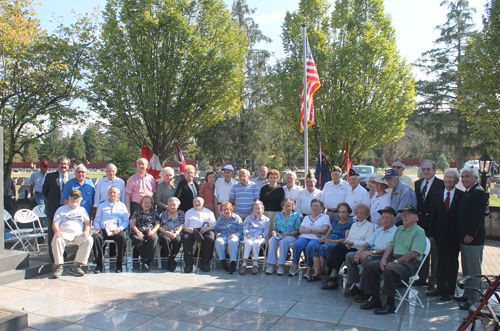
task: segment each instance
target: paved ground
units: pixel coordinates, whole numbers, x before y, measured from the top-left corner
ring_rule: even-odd
[[[65,274],[59,281],[45,277],[20,281],[0,287],[0,306],[28,312],[30,330],[208,330],[392,330],[456,330],[463,315],[455,302],[442,303],[438,299],[425,297],[425,288],[419,288],[419,295],[425,305],[423,309],[406,304],[398,314],[380,316],[359,309],[360,304],[344,297],[340,290],[326,291],[320,289],[321,283],[308,283],[299,277],[266,275],[261,272],[257,275],[229,275],[217,268],[209,273],[191,274],[180,273],[178,269],[175,273],[159,270],[143,273],[136,269],[120,274],[109,272],[98,275],[88,274],[80,278]],[[500,271],[500,242],[488,241],[484,255],[483,270],[485,274],[498,275]]]

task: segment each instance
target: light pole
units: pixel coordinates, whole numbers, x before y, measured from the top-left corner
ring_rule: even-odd
[[[479,158],[479,171],[481,174],[481,180],[480,185],[484,188],[482,189],[486,190],[486,184],[487,180],[486,176],[489,171],[490,171],[490,167],[492,160],[485,149],[485,153]]]

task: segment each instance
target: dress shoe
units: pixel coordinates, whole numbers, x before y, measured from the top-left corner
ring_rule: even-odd
[[[429,283],[427,290],[427,291],[431,291],[432,292],[436,290],[437,290],[437,286],[435,284],[431,284]]]
[[[374,311],[375,314],[380,315],[384,315],[394,313],[395,309],[395,306],[390,304],[385,304],[385,305],[378,309]]]
[[[193,271],[193,267],[192,265],[190,266],[185,266],[184,268],[184,272],[187,273],[191,273]]]
[[[454,296],[453,299],[458,302],[467,302],[467,298],[466,298],[462,296],[456,297],[458,296]]]
[[[200,271],[206,272],[210,272],[210,265],[208,264],[202,264],[200,268],[202,270]]]
[[[236,270],[236,263],[235,261],[231,261],[230,264],[228,272],[230,274],[234,274]]]
[[[440,298],[441,301],[448,301],[453,300],[453,297],[451,295],[447,294],[443,294]]]
[[[103,269],[102,266],[98,265],[97,265],[94,271],[94,274],[99,274],[101,273]]]
[[[122,273],[122,267],[117,267],[115,271],[117,273]]]
[[[442,294],[440,293],[439,292],[436,288],[436,290],[431,290],[433,291],[426,292],[426,296],[431,296],[431,297],[435,296],[439,296]]]
[[[467,302],[463,303],[461,306],[460,304],[460,309],[463,310],[468,311],[471,306],[471,304]]]
[[[375,299],[372,298],[369,302],[359,307],[363,310],[370,310],[372,309],[381,308],[382,306],[381,302],[379,298]]]
[[[367,302],[370,298],[371,296],[362,292],[361,292],[354,296],[354,300],[359,303]]]
[[[416,281],[412,284],[415,286],[423,286],[427,284],[426,282],[420,279]]]
[[[226,260],[222,260],[220,261],[222,266],[223,270],[227,272],[228,270],[229,272],[229,267]]]
[[[362,291],[358,288],[359,287],[355,285],[349,290],[344,292],[344,296],[349,298],[353,298],[354,297],[359,293]]]

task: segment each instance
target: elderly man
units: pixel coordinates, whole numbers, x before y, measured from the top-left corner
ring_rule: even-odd
[[[457,221],[461,255],[462,257],[462,273],[464,276],[473,275],[479,275],[482,273],[481,268],[484,245],[486,237],[485,220],[485,214],[488,203],[488,198],[486,193],[478,183],[478,174],[477,169],[464,167],[461,171],[461,177],[462,183],[466,190],[458,206],[458,216]],[[464,302],[459,309],[468,310],[471,305],[479,301],[479,294],[477,291],[466,289],[462,297],[455,298],[458,302]],[[468,287],[476,288],[480,288],[481,281],[481,277],[474,277],[467,283]]]
[[[42,188],[42,192],[46,200],[45,212],[46,216],[48,232],[48,248],[49,256],[52,262],[54,261],[51,247],[54,234],[52,224],[55,213],[59,207],[63,205],[63,188],[69,179],[68,170],[70,163],[70,159],[64,156],[60,156],[58,159],[58,171],[46,174]]]
[[[295,211],[300,214],[301,222],[304,217],[312,214],[311,207],[310,207],[312,199],[320,199],[322,191],[315,187],[317,181],[315,177],[310,174],[308,174],[305,179],[305,186],[307,187],[299,192],[296,203]]]
[[[382,179],[386,179],[388,187],[392,189],[391,196],[391,207],[395,210],[401,210],[405,205],[416,206],[416,195],[412,188],[405,184],[400,181],[399,174],[396,170],[392,169],[387,169],[385,175]],[[396,218],[396,226],[402,225],[402,216],[399,212]]]
[[[377,228],[373,234],[368,239],[366,243],[355,252],[349,252],[346,256],[345,262],[348,268],[347,271],[347,283],[345,288],[351,288],[343,294],[347,297],[356,297],[357,301],[360,302],[368,300],[369,296],[365,294],[360,289],[360,273],[357,265],[363,265],[375,260],[380,260],[387,247],[392,240],[397,228],[394,224],[397,213],[393,208],[387,206],[383,209],[377,211],[381,216],[378,222],[383,225]]]
[[[94,213],[92,208],[94,199],[95,191],[95,187],[92,181],[86,178],[87,169],[82,163],[76,167],[75,172],[75,178],[69,180],[64,187],[63,194],[63,204],[67,205],[70,192],[76,189],[80,191],[82,195],[82,200],[80,204],[81,207],[85,208],[87,212],[91,219],[93,219]]]
[[[76,276],[84,276],[85,273],[81,270],[81,265],[86,265],[93,243],[93,239],[90,235],[90,220],[88,215],[86,209],[80,206],[82,199],[82,195],[80,191],[75,189],[70,192],[68,199],[68,204],[61,207],[56,211],[52,225],[54,234],[52,242],[52,248],[56,270],[53,274],[53,278],[60,278],[63,272],[64,254],[65,248],[68,243],[75,243],[78,247],[75,259],[73,265],[70,269],[69,273]]]
[[[268,167],[263,165],[259,167],[259,176],[251,180],[257,185],[257,187],[259,192],[262,187],[268,184],[267,175],[269,171]]]
[[[458,258],[460,250],[460,244],[457,227],[458,207],[464,193],[456,188],[460,176],[457,170],[453,169],[447,169],[444,173],[444,182],[445,188],[435,192],[429,197],[431,206],[429,231],[428,235],[432,244],[437,246],[438,255],[437,270],[437,289],[426,293],[429,296],[440,296],[441,301],[447,301],[451,300],[455,290],[459,265]]]
[[[112,162],[106,166],[105,173],[106,171],[106,177],[102,178],[97,182],[95,190],[96,190],[93,207],[97,210],[100,204],[108,200],[108,191],[110,187],[114,187],[119,190],[119,200],[125,204],[126,200],[125,185],[124,181],[116,176],[117,168]]]
[[[36,171],[30,176],[29,183],[30,196],[29,201],[35,201],[37,205],[45,205],[45,199],[42,192],[42,188],[45,177],[47,173],[48,167],[48,163],[44,160],[39,163],[40,170]]]
[[[229,202],[231,202],[234,206],[234,212],[244,221],[248,215],[252,212],[253,204],[260,196],[260,190],[254,182],[249,181],[250,177],[249,171],[245,169],[241,169],[238,174],[239,178],[239,183],[235,184],[231,189]]]
[[[415,185],[417,204],[419,226],[425,230],[427,237],[430,237],[430,218],[432,201],[431,196],[434,192],[444,189],[444,181],[435,177],[436,169],[436,163],[430,160],[426,160],[421,163],[421,167],[423,174],[423,179],[416,181]],[[430,253],[430,258],[425,260],[419,272],[419,279],[416,285],[424,285],[426,282],[429,275],[429,267],[431,267],[431,274],[429,278],[428,291],[436,291],[437,275],[438,252],[436,245],[432,245]],[[432,259],[432,265],[430,262]]]
[[[127,241],[126,232],[129,224],[128,211],[125,204],[119,200],[120,194],[120,190],[116,187],[111,186],[108,191],[108,200],[100,204],[97,211],[94,223],[95,231],[93,235],[94,243],[94,250],[96,261],[96,267],[94,272],[97,274],[103,271],[102,263],[103,255],[104,240],[114,240],[117,246],[117,257],[116,272],[118,273],[122,272],[122,263]]]
[[[425,231],[416,224],[418,219],[418,213],[417,209],[409,205],[405,205],[402,210],[397,211],[402,215],[404,225],[398,227],[392,240],[386,248],[380,261],[376,260],[370,262],[363,268],[361,280],[361,288],[365,294],[370,295],[371,298],[369,302],[360,307],[365,310],[376,309],[375,314],[381,315],[393,313],[395,309],[395,295],[397,284],[400,280],[405,279],[415,274],[422,259],[425,252],[426,244],[426,240]],[[387,302],[383,307],[380,298],[380,294],[387,296]],[[380,291],[380,277],[383,273],[384,285],[381,293]]]
[[[128,179],[127,184],[125,189],[126,195],[126,205],[130,215],[134,215],[133,214],[136,210],[141,208],[140,203],[142,197],[147,195],[148,196],[154,196],[156,189],[156,181],[153,176],[147,173],[148,162],[145,158],[141,158],[136,161],[137,172]]]
[[[354,215],[354,210],[357,205],[361,203],[365,204],[370,207],[371,202],[368,191],[360,185],[360,179],[359,174],[355,169],[350,169],[349,174],[349,184],[350,188],[347,193],[346,197],[346,201],[349,205],[353,211],[351,215],[355,220],[356,216]]]
[[[193,250],[195,241],[201,241],[201,249],[200,254],[202,259],[201,262],[201,270],[205,272],[210,272],[210,261],[211,261],[214,248],[215,233],[214,233],[216,222],[213,212],[208,209],[203,207],[204,199],[200,197],[195,197],[193,200],[193,207],[186,212],[185,219],[183,239],[184,243],[184,256],[185,264],[184,271],[189,274],[193,269]]]
[[[225,165],[223,168],[223,178],[216,179],[214,193],[215,197],[214,201],[215,211],[215,216],[217,220],[220,215],[219,209],[222,202],[228,202],[230,198],[229,197],[233,186],[239,182],[233,178],[234,173],[234,169],[232,165]]]
[[[346,202],[347,193],[351,189],[348,183],[341,179],[342,171],[338,166],[334,166],[334,167],[331,173],[332,181],[325,183],[320,199],[325,204],[326,212],[330,219],[331,224],[334,219],[338,219],[339,215],[337,211],[337,207],[339,203]]]
[[[403,173],[405,169],[405,167],[404,163],[400,160],[395,160],[392,165],[392,169],[396,170],[398,172],[400,179],[400,181],[407,185],[413,189],[414,189],[414,182],[411,177],[408,176]]]
[[[303,190],[299,186],[295,184],[297,177],[295,172],[292,171],[288,171],[285,176],[286,186],[283,186],[283,187],[285,194],[285,198],[291,197],[296,203],[299,193]]]

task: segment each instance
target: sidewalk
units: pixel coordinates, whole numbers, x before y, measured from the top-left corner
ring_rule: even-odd
[[[230,275],[217,268],[209,273],[189,274],[159,270],[143,273],[138,270],[116,274],[112,265],[112,271],[96,275],[90,273],[80,278],[69,276],[66,269],[62,279],[56,280],[46,277],[21,281],[0,287],[0,306],[21,311],[28,312],[30,330],[183,330],[340,330],[345,331],[364,330],[455,330],[464,316],[455,302],[442,302],[437,298],[425,297],[425,288],[417,288],[425,308],[416,308],[407,304],[396,314],[381,316],[374,315],[372,311],[361,311],[360,304],[343,296],[341,290],[324,291],[320,289],[322,282],[309,283],[297,276],[293,277],[263,274],[261,269],[258,275]],[[488,241],[484,252],[483,273],[490,275],[500,274],[500,242]]]

